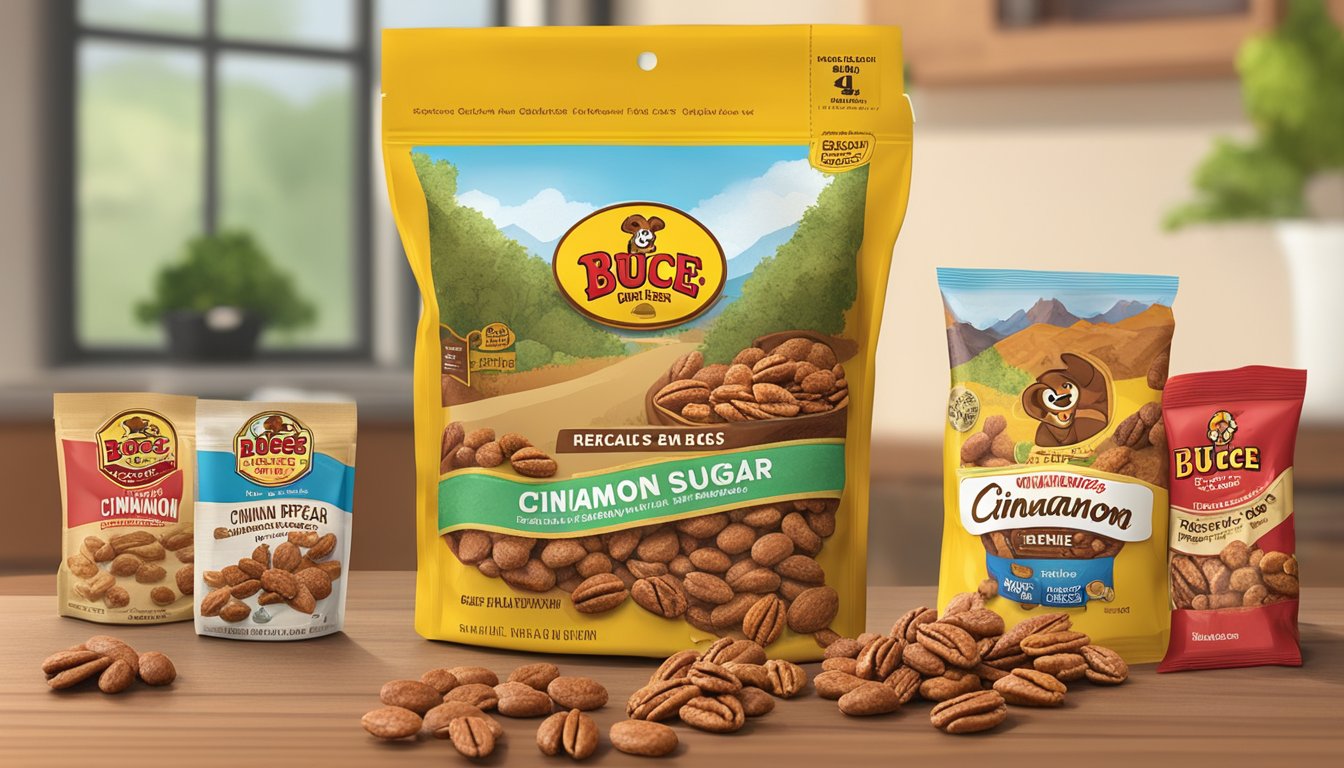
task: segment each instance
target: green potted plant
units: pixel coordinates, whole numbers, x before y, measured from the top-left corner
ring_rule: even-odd
[[[291,275],[277,268],[248,232],[235,231],[195,237],[186,244],[183,258],[162,268],[155,278],[153,296],[137,304],[137,317],[144,323],[161,322],[166,332],[169,352],[174,358],[190,360],[243,360],[254,355],[259,334],[266,328],[296,329],[314,321],[316,309],[296,291]]]
[[[1323,0],[1292,0],[1279,27],[1244,44],[1236,60],[1246,109],[1256,131],[1253,139],[1243,142],[1221,137],[1194,174],[1195,198],[1169,211],[1164,222],[1170,230],[1196,223],[1236,220],[1272,220],[1288,266],[1293,295],[1296,364],[1310,369],[1313,382],[1305,410],[1315,419],[1344,420],[1344,402],[1332,395],[1344,390],[1344,360],[1337,352],[1342,327],[1336,288],[1344,282],[1344,142],[1344,33],[1332,18]]]

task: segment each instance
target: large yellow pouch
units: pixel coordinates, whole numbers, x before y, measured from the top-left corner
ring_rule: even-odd
[[[952,373],[944,448],[945,513],[939,587],[940,608],[956,594],[981,588],[997,594],[986,603],[1011,625],[1028,618],[1061,611],[1096,644],[1115,649],[1130,663],[1159,661],[1166,647],[1169,625],[1166,567],[1169,502],[1167,446],[1160,408],[1175,324],[1172,308],[1178,279],[1168,276],[1010,270],[938,269]]]
[[[816,659],[832,631],[851,636],[863,631],[869,452],[874,352],[892,248],[907,204],[912,117],[903,86],[899,31],[891,27],[742,27],[560,28],[388,31],[384,37],[383,147],[393,211],[423,298],[414,371],[418,515],[417,629],[424,637],[536,651],[657,656],[724,637],[751,638],[782,658]]]

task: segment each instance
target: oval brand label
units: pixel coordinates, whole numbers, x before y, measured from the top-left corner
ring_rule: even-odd
[[[234,449],[237,473],[251,482],[271,487],[289,484],[305,476],[312,469],[313,435],[309,429],[290,414],[279,411],[268,411],[257,414],[247,421],[234,438]]]
[[[809,159],[814,168],[827,172],[835,172],[849,170],[869,163],[875,146],[877,142],[873,134],[857,132],[827,132],[813,142],[810,148]]]
[[[121,487],[131,489],[154,484],[178,469],[177,454],[177,437],[172,423],[158,413],[145,410],[128,410],[115,415],[97,432],[96,441],[98,445],[99,469],[107,478]]]
[[[516,336],[509,326],[501,322],[493,322],[485,326],[480,333],[479,349],[483,351],[498,351],[507,349],[515,344]]]
[[[621,328],[654,329],[673,326],[693,318],[708,309],[721,292],[726,278],[726,259],[716,237],[697,220],[675,208],[657,203],[633,202],[602,208],[574,224],[557,244],[553,260],[554,275],[561,292],[579,312],[600,323]]]

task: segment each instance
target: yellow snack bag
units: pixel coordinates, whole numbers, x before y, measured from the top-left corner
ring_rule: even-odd
[[[424,637],[535,651],[659,656],[725,636],[750,637],[781,658],[816,659],[833,631],[852,636],[863,630],[869,450],[874,354],[890,256],[908,199],[912,116],[903,89],[900,36],[894,27],[781,26],[399,30],[384,35],[383,147],[392,208],[424,302],[416,343],[414,386],[418,509],[417,629]]]
[[[958,593],[978,590],[996,595],[986,602],[1010,624],[1060,611],[1094,643],[1114,649],[1130,663],[1158,661],[1166,648],[1169,620],[1165,571],[1168,516],[1168,457],[1161,405],[1175,323],[1171,307],[1177,290],[1176,277],[1095,273],[939,268],[938,281],[944,304],[951,374],[944,447],[945,512],[939,590],[940,608]]]

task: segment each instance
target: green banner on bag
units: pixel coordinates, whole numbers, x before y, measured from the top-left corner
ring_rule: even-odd
[[[773,501],[839,496],[845,483],[844,441],[830,439],[798,441],[724,452],[706,456],[664,461],[588,476],[555,481],[533,481],[503,477],[478,469],[456,471],[439,482],[439,533],[463,529],[482,529],[539,537],[583,535]]]

